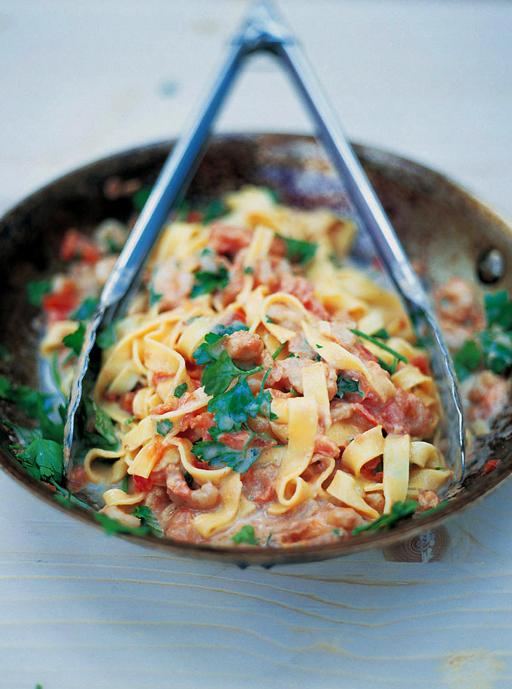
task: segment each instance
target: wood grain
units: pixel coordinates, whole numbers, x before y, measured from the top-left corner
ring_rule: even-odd
[[[0,474],[0,689],[33,689],[38,681],[46,689],[197,689],[295,689],[401,689],[509,689],[512,685],[512,558],[510,546],[512,483],[448,524],[448,546],[439,562],[408,564],[391,561],[392,553],[371,552],[328,563],[240,571],[229,565],[205,563],[157,554],[96,532],[37,501],[5,476]],[[4,69],[0,140],[10,174],[4,173],[0,194],[2,208],[57,173],[115,149],[178,132],[243,4],[224,0],[72,3],[54,0],[0,1],[0,58]],[[290,0],[281,4],[303,38],[350,133],[357,138],[402,151],[454,174],[512,216],[511,88],[505,88],[512,52],[512,5],[501,2],[425,2]],[[224,128],[301,129],[307,123],[268,64],[260,61],[250,69],[224,119]]]

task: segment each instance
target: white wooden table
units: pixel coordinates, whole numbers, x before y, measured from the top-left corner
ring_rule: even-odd
[[[448,525],[449,544],[440,562],[397,564],[378,551],[327,563],[242,571],[223,564],[206,564],[153,553],[102,535],[38,502],[5,476],[0,474],[0,689],[92,689],[246,688],[429,689],[509,689],[512,685],[512,624],[511,483]],[[177,134],[221,52],[222,43],[243,10],[243,3],[232,0],[112,1],[1,0],[0,5],[0,56],[2,92],[0,103],[1,211],[52,176],[117,149]],[[281,4],[305,43],[352,137],[405,153],[454,175],[507,215],[512,217],[511,115],[512,3],[476,2],[289,0]],[[284,79],[262,60],[249,69],[221,123],[224,129],[303,130],[308,124],[288,91]]]

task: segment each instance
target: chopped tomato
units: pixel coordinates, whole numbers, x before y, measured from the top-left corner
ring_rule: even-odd
[[[491,473],[493,471],[501,464],[501,460],[497,459],[491,459],[486,462],[482,470],[482,474],[486,475],[487,474]]]
[[[427,357],[423,355],[418,356],[411,359],[410,363],[415,366],[425,375],[430,375],[429,365]]]
[[[153,481],[151,477],[146,478],[138,476],[133,476],[133,480],[134,486],[137,492],[146,492],[150,490],[153,486]]]
[[[121,395],[120,404],[121,408],[131,414],[133,413],[133,401],[136,393],[132,391],[124,393],[125,394]]]
[[[191,211],[187,214],[186,219],[186,221],[192,223],[197,222],[201,222],[203,217],[202,213],[198,211]]]
[[[67,318],[70,312],[78,306],[78,292],[73,280],[65,280],[60,289],[56,292],[44,295],[42,304],[44,310],[52,320],[63,320]]]
[[[62,260],[68,261],[74,259],[81,259],[87,263],[92,264],[96,263],[99,259],[101,255],[100,251],[96,245],[85,235],[74,229],[70,229],[65,234],[62,241],[60,249],[60,256]]]

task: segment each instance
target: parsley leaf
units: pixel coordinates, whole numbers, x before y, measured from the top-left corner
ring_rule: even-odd
[[[225,266],[221,265],[216,272],[208,271],[197,271],[195,274],[195,281],[191,293],[191,299],[201,295],[208,294],[226,287],[229,281],[229,274]]]
[[[88,297],[83,300],[79,307],[70,315],[71,319],[79,321],[87,320],[91,318],[95,311],[99,301],[97,297]]]
[[[156,304],[161,300],[163,295],[155,292],[152,284],[151,283],[149,290],[149,306],[152,307]]]
[[[201,381],[204,387],[205,391],[208,395],[219,395],[225,391],[234,378],[246,372],[236,366],[227,351],[223,350],[220,354],[217,360],[207,365],[203,371]],[[252,371],[261,370],[258,368]]]
[[[497,374],[504,374],[512,365],[512,332],[507,332],[496,326],[490,328],[480,333],[480,341],[484,357],[484,366]]]
[[[406,357],[382,342],[381,340],[376,337],[368,335],[362,331],[354,328],[350,331],[359,337],[373,343],[385,351],[391,354],[399,361],[404,363],[408,363],[408,359]]]
[[[108,515],[98,512],[94,512],[94,517],[97,522],[99,522],[107,534],[110,535],[117,533],[123,534],[146,535],[150,532],[149,526],[143,525],[139,527],[130,527],[123,524],[117,520],[107,516]]]
[[[375,337],[384,340],[389,340],[390,336],[388,332],[385,328],[382,328],[377,331],[373,333],[373,337]]]
[[[62,481],[63,475],[63,449],[62,444],[53,440],[37,437],[35,437],[30,443],[18,456],[22,464],[31,476],[46,482],[53,480],[58,483]]]
[[[73,353],[77,356],[79,356],[84,343],[85,333],[85,325],[81,322],[75,331],[65,336],[62,341],[65,346],[72,350]]]
[[[159,536],[163,536],[163,532],[161,527],[158,521],[150,507],[143,505],[139,505],[133,510],[133,515],[141,519],[142,525],[149,528],[154,534]]]
[[[277,236],[284,240],[287,258],[292,262],[304,265],[311,261],[315,256],[318,245],[316,242],[310,242],[296,239],[278,234]]]
[[[202,220],[203,224],[207,224],[227,214],[229,209],[225,203],[220,199],[214,199],[203,209],[202,214]]]
[[[364,397],[364,393],[359,387],[359,381],[355,379],[346,378],[340,375],[337,380],[337,396],[342,399],[346,393],[354,393],[358,394],[362,397]]]
[[[85,428],[86,430],[86,439],[89,446],[96,446],[102,449],[113,450],[119,448],[119,442],[115,431],[115,427],[113,422],[106,412],[102,409],[89,397],[85,395],[84,400],[84,406],[86,418]]]
[[[222,347],[219,343],[225,335],[229,335],[242,330],[248,330],[248,327],[240,321],[235,321],[227,326],[220,324],[214,327],[212,331],[205,336],[204,341],[193,353],[193,357],[198,365],[204,365],[217,360],[222,351]]]
[[[173,426],[173,422],[167,419],[165,419],[156,423],[156,430],[159,435],[165,436],[172,430]]]
[[[112,322],[98,334],[97,341],[98,346],[102,349],[107,349],[113,346],[116,342],[116,338],[115,323]]]
[[[188,386],[186,382],[184,382],[176,387],[174,391],[174,396],[178,398],[180,398],[184,395],[188,388]]]
[[[417,508],[417,502],[410,500],[404,501],[405,502],[399,501],[394,503],[389,514],[382,515],[377,519],[369,523],[357,527],[352,531],[352,535],[357,535],[362,532],[367,531],[373,532],[385,528],[392,528],[401,520],[413,515]]]
[[[142,211],[143,208],[153,188],[149,186],[143,186],[134,193],[131,200],[132,200],[133,205],[138,212]]]
[[[227,391],[212,398],[208,404],[208,411],[214,414],[217,427],[221,432],[228,432],[240,429],[243,423],[247,421],[249,417],[254,418],[257,416],[264,404],[270,405],[270,393],[267,391],[261,391],[255,398],[244,376],[231,388]]]
[[[512,299],[510,301],[507,290],[502,290],[497,292],[484,295],[484,305],[488,328],[496,324],[505,330],[512,330]]]
[[[27,283],[26,287],[27,293],[27,297],[30,304],[37,307],[41,306],[43,301],[43,297],[47,294],[51,292],[52,288],[52,282],[48,280],[42,280],[38,281],[31,281]]]
[[[192,451],[195,456],[202,461],[206,462],[212,466],[227,466],[239,473],[243,473],[247,471],[258,458],[261,452],[261,448],[255,447],[236,450],[225,445],[218,441],[198,441],[192,447]]]
[[[273,360],[276,360],[277,358],[281,353],[285,347],[287,343],[285,342],[284,342],[273,352],[272,357]]]
[[[467,340],[454,356],[453,359],[454,366],[458,379],[462,381],[467,378],[470,374],[478,368],[482,360],[482,353],[477,343],[473,340]]]
[[[245,543],[251,545],[259,545],[259,541],[256,537],[254,527],[251,525],[245,525],[232,537],[232,541],[237,544],[241,544]]]

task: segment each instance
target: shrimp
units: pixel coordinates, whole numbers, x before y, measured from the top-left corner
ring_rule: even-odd
[[[452,277],[443,285],[438,288],[434,294],[439,320],[449,347],[455,349],[460,348],[464,343],[466,339],[485,327],[485,317],[481,306],[471,285],[460,277]]]
[[[192,489],[187,483],[183,474],[177,464],[171,464],[167,467],[166,478],[166,483],[167,493],[174,504],[200,510],[207,510],[213,508],[218,504],[220,497],[219,491],[211,482],[207,482],[197,489]]]
[[[173,308],[181,304],[184,298],[189,295],[193,285],[194,279],[193,273],[180,269],[174,258],[169,258],[161,263],[156,270],[153,279],[153,289],[155,293],[163,295],[159,304],[160,308],[169,309]]]

